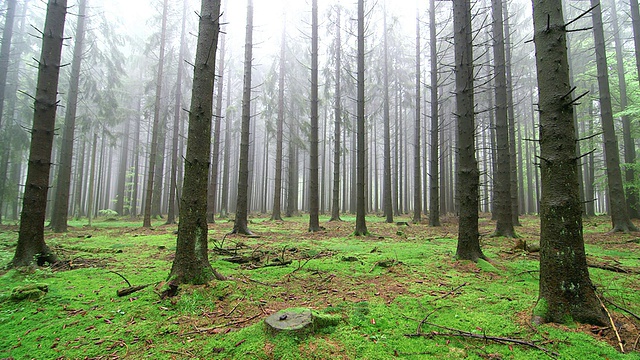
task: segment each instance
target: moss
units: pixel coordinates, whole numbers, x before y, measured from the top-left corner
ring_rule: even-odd
[[[498,269],[493,266],[492,264],[487,261],[483,259],[478,259],[477,264],[478,268],[479,268],[484,271],[489,272],[498,272]]]
[[[17,301],[28,299],[31,300],[36,300],[41,298],[45,296],[49,289],[47,284],[29,284],[13,288],[10,298]]]

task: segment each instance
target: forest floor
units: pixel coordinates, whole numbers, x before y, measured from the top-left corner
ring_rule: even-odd
[[[27,359],[215,359],[468,359],[523,359],[540,358],[581,359],[640,359],[640,234],[608,234],[609,220],[603,217],[584,219],[584,231],[591,278],[614,321],[620,340],[611,326],[599,327],[576,324],[531,326],[530,317],[538,296],[539,255],[535,252],[512,251],[513,239],[490,236],[496,224],[484,216],[481,220],[482,247],[490,262],[455,261],[457,226],[455,218],[443,218],[443,227],[410,224],[408,218],[396,218],[399,223],[385,224],[380,216],[367,218],[370,237],[352,237],[355,219],[344,215],[342,222],[329,222],[321,216],[324,232],[307,233],[308,216],[270,222],[267,217],[251,217],[250,229],[260,237],[224,236],[234,225],[223,219],[210,226],[210,257],[213,267],[229,279],[200,286],[181,286],[176,297],[159,298],[174,255],[177,226],[157,220],[151,229],[140,228],[141,222],[122,219],[97,219],[90,228],[81,222],[72,222],[68,234],[46,233],[46,241],[62,259],[57,265],[29,270],[5,270],[14,253],[17,239],[17,226],[0,226],[0,358]],[[341,318],[338,324],[310,334],[290,335],[281,333],[274,336],[265,331],[264,317],[289,307],[305,307]],[[526,216],[516,231],[530,247],[539,242],[539,218]],[[12,292],[31,283],[48,290],[21,301],[12,298]],[[115,291],[132,286],[150,286],[119,298]]]

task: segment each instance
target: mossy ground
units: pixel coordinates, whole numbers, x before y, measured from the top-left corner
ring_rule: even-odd
[[[200,286],[182,286],[177,297],[161,300],[158,295],[169,272],[175,248],[176,226],[166,226],[157,221],[152,229],[140,229],[141,222],[96,220],[90,229],[75,221],[67,234],[46,233],[47,243],[66,261],[52,268],[40,268],[28,272],[0,270],[0,358],[29,359],[77,358],[178,359],[388,359],[397,357],[413,359],[499,358],[512,359],[545,358],[544,352],[526,347],[453,337],[412,337],[425,317],[431,323],[474,333],[531,340],[567,359],[640,359],[638,339],[640,325],[628,314],[609,306],[621,329],[628,354],[620,354],[611,343],[613,331],[589,326],[544,325],[534,329],[529,323],[538,293],[538,255],[511,250],[513,240],[490,237],[496,225],[486,218],[481,219],[482,248],[491,261],[478,264],[455,260],[457,225],[454,218],[443,218],[443,227],[385,224],[380,216],[367,218],[370,237],[353,237],[354,219],[345,216],[343,222],[327,222],[328,217],[320,217],[326,232],[307,233],[308,217],[290,218],[278,223],[256,216],[249,226],[260,238],[229,236],[222,240],[233,224],[220,220],[210,228],[212,266],[231,279]],[[606,298],[638,315],[640,311],[640,245],[635,240],[639,234],[606,234],[601,231],[608,218],[594,218],[584,222],[589,260],[629,270],[629,274],[591,268],[591,279]],[[273,337],[266,334],[261,320],[270,314],[289,307],[305,307],[343,318],[339,323],[304,339],[282,334]],[[0,227],[0,266],[4,268],[12,258],[17,238],[16,227]],[[31,283],[48,285],[49,292],[38,300],[11,301],[11,289]],[[215,253],[216,245],[247,255],[260,253],[261,263],[237,264],[221,260],[230,256]],[[536,217],[525,217],[517,231],[528,242],[538,242],[539,223]],[[132,285],[155,284],[121,299],[115,291],[128,286],[118,274],[125,276]],[[422,333],[444,330],[422,323]],[[265,263],[274,264],[275,258],[290,265],[259,267]]]

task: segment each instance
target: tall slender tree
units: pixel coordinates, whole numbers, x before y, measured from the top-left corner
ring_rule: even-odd
[[[415,54],[416,68],[415,83],[416,89],[414,131],[414,193],[413,216],[412,220],[415,224],[421,222],[422,205],[421,207],[422,197],[421,162],[420,147],[421,138],[420,134],[422,113],[421,112],[421,62],[420,33],[420,22],[419,11],[417,8],[416,13],[416,45]]]
[[[40,59],[38,63],[38,78],[34,104],[33,126],[31,130],[31,142],[28,166],[18,239],[16,250],[10,266],[16,267],[32,265],[34,261],[40,264],[56,261],[57,257],[44,242],[44,226],[53,140],[55,129],[55,119],[57,107],[57,91],[61,58],[61,51],[64,38],[64,27],[67,8],[67,0],[49,0],[47,7],[45,25],[42,33],[42,47]]]
[[[439,124],[438,93],[438,74],[436,32],[435,0],[429,0],[429,7],[430,57],[430,83],[431,87],[430,100],[431,104],[430,113],[431,122],[430,139],[429,182],[430,186],[429,201],[429,226],[440,226],[439,187],[439,134],[440,128]]]
[[[220,27],[220,0],[202,0],[201,10],[199,16],[199,28],[194,71],[192,97],[189,115],[189,125],[181,210],[181,218],[179,223],[176,252],[169,279],[176,284],[184,283],[203,284],[214,278],[214,273],[208,258],[207,183],[209,171],[212,108],[217,44]]]
[[[6,6],[5,19],[2,37],[2,43],[0,46],[0,130],[2,130],[5,94],[7,83],[7,77],[9,66],[9,59],[11,51],[11,47],[13,34],[13,26],[16,12],[17,2],[16,0],[8,0],[5,4]],[[1,176],[5,176],[3,173]],[[4,189],[0,189],[1,192]]]
[[[309,154],[310,158],[310,178],[308,182],[309,186],[309,213],[310,217],[309,224],[309,232],[315,232],[320,230],[319,219],[319,187],[318,140],[318,116],[319,118],[318,109],[319,104],[318,95],[318,11],[317,0],[312,0],[312,29],[311,62],[311,95],[310,142]]]
[[[580,203],[575,146],[575,134],[573,118],[573,104],[566,47],[566,29],[560,0],[533,0],[534,26],[539,100],[542,197],[540,203],[541,234],[539,301],[534,311],[533,323],[557,322],[562,323],[572,320],[601,325],[607,323],[606,316],[600,306],[589,277],[582,234],[582,207]]]
[[[65,116],[65,120],[60,152],[60,157],[56,187],[51,220],[50,225],[54,232],[67,232],[67,226],[71,180],[71,171],[72,169],[75,127],[77,109],[79,84],[82,61],[84,40],[85,36],[85,27],[87,0],[79,0],[78,17],[71,69],[68,95]]]
[[[368,234],[366,223],[365,174],[366,151],[365,136],[365,65],[364,6],[364,0],[358,0],[357,21],[357,162],[356,209],[356,222],[354,235],[359,236],[363,236]]]
[[[478,225],[479,172],[476,157],[475,148],[474,90],[471,15],[470,0],[453,0],[454,34],[455,82],[458,146],[458,169],[456,193],[459,204],[458,242],[456,255],[458,259],[475,261],[485,258],[480,247]]]
[[[253,0],[247,0],[247,10],[246,31],[244,61],[244,77],[243,86],[241,135],[239,165],[238,180],[238,189],[236,210],[234,227],[232,232],[238,234],[252,234],[248,227],[248,195],[249,185],[248,181],[249,177],[249,157],[251,113],[251,101],[252,51],[253,43],[252,39],[253,31]]]
[[[591,0],[593,25],[593,32],[596,57],[596,62],[599,94],[601,110],[601,121],[603,133],[608,190],[609,206],[613,230],[611,231],[637,231],[637,229],[631,221],[627,210],[627,206],[624,192],[620,164],[618,143],[614,125],[609,82],[604,33],[601,7],[598,0]]]
[[[178,161],[179,134],[182,105],[182,91],[183,63],[185,55],[186,15],[187,4],[185,1],[183,5],[180,41],[180,49],[178,53],[177,66],[177,73],[173,116],[172,135],[171,161],[167,219],[165,224],[174,224],[176,217],[176,203],[177,183]]]
[[[384,60],[383,79],[384,83],[383,88],[383,110],[384,132],[384,140],[383,191],[383,210],[385,217],[385,222],[389,223],[393,223],[392,182],[391,184],[391,143],[390,120],[389,75],[389,50],[387,18],[386,1],[385,5],[383,23],[383,33]]]
[[[161,25],[160,42],[159,56],[156,80],[154,111],[152,123],[151,138],[147,173],[147,183],[146,183],[143,220],[143,227],[151,227],[151,220],[152,204],[154,184],[155,170],[157,159],[158,141],[160,129],[160,114],[162,87],[164,68],[164,63],[166,40],[167,31],[166,30],[167,24],[168,0],[163,0],[163,5]]]
[[[278,81],[278,110],[276,123],[276,146],[275,169],[274,195],[273,202],[273,206],[271,220],[282,220],[281,210],[282,198],[282,179],[283,145],[284,117],[285,76],[286,66],[285,52],[286,48],[286,27],[283,26],[281,41]]]
[[[336,11],[336,17],[335,61],[334,77],[335,84],[334,107],[334,153],[333,176],[332,212],[331,221],[340,221],[340,170],[342,146],[341,142],[342,110],[341,85],[342,47],[341,40],[341,8],[339,5],[335,7]]]
[[[512,215],[510,167],[509,138],[509,130],[507,106],[507,90],[505,64],[505,55],[503,25],[502,0],[492,0],[492,8],[493,20],[492,27],[495,89],[495,111],[496,129],[497,177],[494,181],[495,191],[494,207],[497,221],[494,236],[515,237]]]

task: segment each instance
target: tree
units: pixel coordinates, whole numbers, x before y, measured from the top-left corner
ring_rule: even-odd
[[[601,111],[601,120],[604,142],[604,147],[607,177],[609,205],[613,229],[611,231],[637,231],[637,229],[631,221],[629,217],[623,186],[619,155],[618,141],[615,133],[609,83],[608,72],[602,16],[601,8],[597,0],[591,0],[592,11],[594,43],[596,51],[596,62],[598,83]]]
[[[277,129],[276,134],[276,147],[275,170],[274,196],[271,220],[282,220],[281,210],[282,196],[282,173],[283,151],[284,112],[284,93],[286,64],[285,60],[286,40],[286,27],[283,26],[279,63],[278,84],[278,108],[276,124]]]
[[[357,145],[356,206],[356,223],[354,235],[359,236],[363,236],[368,234],[365,217],[366,213],[365,184],[365,165],[366,159],[365,152],[366,150],[365,137],[365,69],[364,6],[364,0],[358,0],[357,27],[357,126]]]
[[[508,115],[507,108],[507,89],[505,65],[505,55],[503,25],[502,0],[492,0],[492,7],[493,21],[492,26],[495,88],[495,111],[496,129],[497,177],[494,182],[495,188],[494,209],[496,213],[496,228],[494,236],[515,237],[512,215],[510,167]]]
[[[253,0],[247,0],[247,17],[245,47],[244,60],[244,76],[243,87],[241,136],[238,179],[238,189],[235,222],[232,232],[236,234],[252,234],[248,227],[248,197],[247,195],[249,186],[248,182],[249,174],[249,150],[251,115],[251,93],[252,53],[253,11]]]
[[[420,148],[421,110],[421,98],[420,94],[421,82],[421,70],[420,57],[421,53],[420,44],[420,22],[419,14],[416,15],[416,47],[415,51],[416,59],[416,68],[415,83],[416,89],[414,131],[414,201],[413,208],[414,210],[412,222],[417,223],[421,223],[421,202],[422,195],[421,190],[422,186],[420,160],[421,161]]]
[[[214,278],[214,273],[208,259],[207,186],[209,169],[212,109],[216,54],[220,25],[221,0],[202,0],[199,22],[198,40],[194,67],[193,88],[189,116],[189,125],[183,189],[181,201],[181,218],[179,223],[176,253],[169,278],[174,283],[184,283],[203,284]]]
[[[320,230],[319,219],[319,182],[318,147],[318,58],[318,13],[317,0],[312,0],[312,32],[311,61],[311,105],[310,132],[310,160],[309,199],[309,215],[310,213],[309,228],[309,232],[315,232]]]
[[[13,26],[17,4],[17,0],[7,0],[6,5],[7,9],[5,15],[4,29],[2,35],[2,43],[0,46],[0,130],[2,130],[3,111],[4,107],[5,92],[7,84],[7,77],[9,65],[9,61],[13,32]]]
[[[87,0],[79,1],[78,17],[70,78],[69,88],[65,116],[65,120],[60,153],[60,162],[57,181],[52,215],[50,224],[54,232],[67,232],[67,226],[69,203],[69,195],[71,183],[71,172],[73,157],[74,138],[77,106],[78,102],[78,92],[85,34],[86,6]]]
[[[439,134],[440,128],[439,124],[438,101],[438,74],[436,32],[435,0],[429,0],[429,7],[430,59],[430,78],[431,90],[430,97],[431,105],[430,114],[431,126],[430,141],[429,182],[430,186],[429,203],[429,226],[440,226],[439,189]]]
[[[57,89],[59,76],[60,64],[67,4],[67,0],[50,0],[48,3],[45,24],[42,34],[42,49],[40,59],[38,63],[38,80],[35,97],[34,105],[33,126],[31,132],[31,142],[28,166],[18,240],[15,254],[9,266],[17,267],[31,265],[35,260],[38,265],[55,262],[57,257],[44,242],[44,226],[53,140],[55,129],[55,118],[57,107]]]
[[[393,223],[392,183],[391,182],[391,147],[389,91],[389,58],[388,49],[389,45],[388,40],[387,14],[385,1],[383,32],[384,62],[383,78],[384,84],[383,114],[384,128],[384,139],[383,192],[383,210],[385,217],[385,222],[389,223]]]
[[[560,0],[535,0],[533,4],[534,22],[534,40],[536,51],[540,122],[540,158],[542,189],[540,204],[541,234],[539,300],[534,312],[533,323],[553,322],[564,323],[571,320],[600,325],[607,323],[606,317],[599,304],[589,277],[582,233],[582,207],[580,203],[577,160],[575,154],[575,133],[573,119],[573,104],[566,47],[566,30]]]
[[[177,184],[179,135],[180,123],[182,107],[182,89],[183,67],[183,63],[186,51],[185,47],[186,23],[186,14],[187,2],[183,3],[182,20],[180,40],[180,48],[177,63],[177,74],[175,94],[174,114],[172,134],[171,166],[170,173],[170,179],[168,203],[168,210],[166,224],[175,224],[176,212],[175,206],[176,202]]]
[[[159,57],[156,80],[154,111],[149,157],[147,181],[145,192],[144,212],[143,221],[143,227],[151,227],[151,217],[154,182],[154,173],[156,164],[160,122],[160,113],[164,64],[166,37],[166,27],[168,7],[168,0],[163,0],[163,7],[161,25],[160,42]]]
[[[458,181],[456,195],[459,202],[459,213],[458,240],[456,256],[458,259],[475,261],[486,258],[480,248],[478,226],[478,205],[479,173],[477,161],[475,155],[475,135],[473,69],[471,14],[470,0],[453,0],[454,24],[454,47],[456,95],[456,104],[458,143]]]
[[[340,221],[340,170],[342,146],[341,141],[342,110],[341,87],[341,58],[342,52],[341,45],[341,7],[336,5],[336,18],[335,22],[336,26],[335,53],[335,67],[334,71],[335,75],[334,119],[334,157],[333,180],[332,209],[332,213],[330,221]]]

